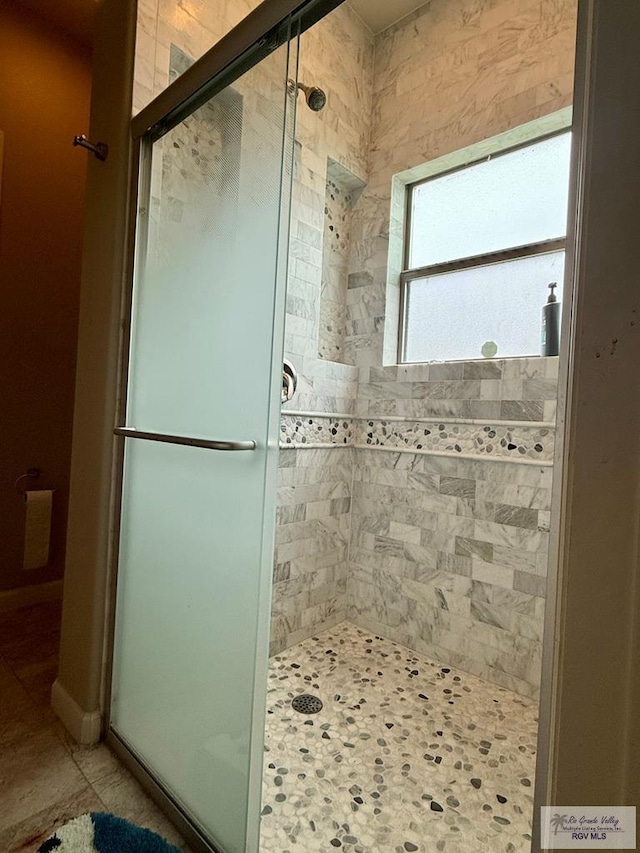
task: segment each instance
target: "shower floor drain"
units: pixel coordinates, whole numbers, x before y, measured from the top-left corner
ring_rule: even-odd
[[[322,710],[323,706],[323,702],[318,697],[308,694],[303,694],[295,697],[292,701],[292,708],[296,711],[303,714],[315,714]]]

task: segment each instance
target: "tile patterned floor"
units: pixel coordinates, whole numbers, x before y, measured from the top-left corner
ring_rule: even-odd
[[[58,826],[87,811],[110,811],[153,830],[187,853],[187,848],[176,831],[105,746],[79,747],[69,737],[49,707],[50,690],[57,671],[60,616],[60,603],[53,602],[0,614],[0,852],[5,853],[34,853],[45,838]]]
[[[536,733],[535,705],[509,692],[427,660],[404,648],[344,623],[273,658],[270,670],[261,853],[323,853],[340,848],[346,853],[382,853],[494,851],[528,852]],[[0,850],[4,853],[32,853],[57,826],[86,811],[106,809],[150,828],[187,853],[184,841],[105,746],[79,747],[70,739],[49,707],[50,687],[56,673],[60,610],[58,602],[0,614]],[[306,717],[291,710],[291,699],[302,692],[317,695],[326,703],[319,714]]]
[[[537,705],[513,693],[431,661],[406,649],[343,623],[272,658],[269,683],[265,776],[263,788],[262,853],[310,853],[340,849],[346,853],[433,851],[463,853],[480,851],[529,852],[537,723]],[[293,712],[291,698],[305,692],[321,697],[325,708],[313,717]]]

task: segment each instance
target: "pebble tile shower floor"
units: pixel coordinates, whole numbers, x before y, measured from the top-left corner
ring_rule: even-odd
[[[273,657],[270,665],[262,819],[261,853],[312,853],[339,849],[345,853],[377,853],[497,851],[520,853],[530,850],[538,705],[516,694],[440,664],[344,622]],[[324,702],[324,709],[310,717],[296,712],[291,707],[292,698],[301,693],[316,695]]]

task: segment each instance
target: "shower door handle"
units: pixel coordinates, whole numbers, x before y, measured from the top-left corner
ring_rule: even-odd
[[[142,431],[129,427],[115,427],[114,434],[121,437],[178,445],[194,447],[226,452],[253,451],[257,446],[255,441],[224,441],[157,433]]]

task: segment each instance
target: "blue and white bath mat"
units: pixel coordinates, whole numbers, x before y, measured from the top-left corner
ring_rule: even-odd
[[[138,827],[123,819],[108,813],[92,813],[83,815],[62,826],[39,847],[37,853],[180,853],[177,849],[159,836],[149,830]]]

